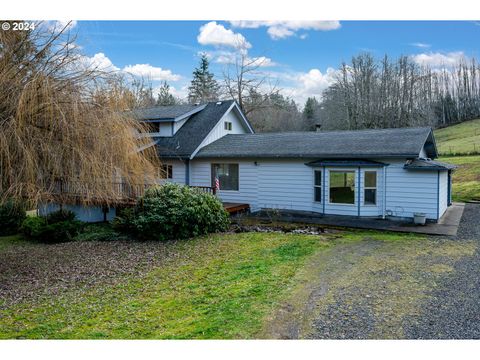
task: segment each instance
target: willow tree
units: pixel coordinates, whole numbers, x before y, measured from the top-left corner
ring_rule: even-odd
[[[131,101],[127,91],[111,86],[113,74],[92,66],[90,62],[78,52],[67,26],[61,29],[54,29],[44,24],[39,24],[34,31],[0,31],[0,204],[9,199],[19,202],[27,201],[32,204],[40,202],[57,201],[70,202],[72,198],[58,193],[58,181],[68,185],[80,195],[74,200],[83,204],[100,203],[109,204],[119,199],[118,187],[114,182],[120,180],[127,184],[142,184],[153,180],[156,168],[153,148],[148,148],[148,139],[135,136],[143,130],[141,124],[125,115]]]

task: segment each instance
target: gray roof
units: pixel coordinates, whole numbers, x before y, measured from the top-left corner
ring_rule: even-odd
[[[458,168],[455,165],[443,162],[433,160],[429,159],[418,158],[407,162],[404,166],[405,169],[412,170],[452,170]]]
[[[354,166],[354,167],[358,166],[362,166],[381,167],[388,166],[388,164],[380,162],[370,160],[356,159],[327,159],[323,160],[317,160],[306,163],[305,165],[313,167],[326,166],[337,166],[344,167],[342,166],[349,167]]]
[[[427,156],[435,158],[437,153],[431,128],[398,128],[394,129],[360,130],[354,131],[306,132],[263,133],[257,134],[227,135],[201,149],[195,157],[254,158],[260,157],[273,158],[320,158],[324,159],[341,158],[351,159],[383,157],[400,158],[417,158],[423,146],[427,145]]]
[[[189,158],[234,102],[232,99],[228,101],[223,101],[219,104],[212,102],[205,105],[204,109],[192,115],[186,123],[171,137],[161,137],[155,138],[158,153],[160,157],[179,158]]]
[[[146,121],[151,120],[174,120],[185,115],[192,115],[197,112],[202,110],[207,104],[197,105],[183,104],[185,105],[159,106],[149,108],[137,109],[132,112],[133,116],[138,120]]]

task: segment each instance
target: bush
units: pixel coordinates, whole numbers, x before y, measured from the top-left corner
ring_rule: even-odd
[[[74,241],[109,241],[124,240],[128,240],[128,237],[116,231],[108,224],[91,224],[85,226],[80,234],[76,235]]]
[[[22,222],[21,231],[25,237],[31,240],[48,243],[56,243],[72,241],[80,232],[83,225],[82,222],[75,220],[75,215],[71,212],[60,210],[55,212],[54,212],[45,217],[28,217]]]
[[[116,227],[125,229],[140,238],[161,240],[176,239],[182,239],[202,235],[213,232],[224,231],[229,227],[229,217],[222,204],[215,196],[188,187],[175,184],[166,184],[147,190],[145,195],[137,204],[133,212],[121,217],[115,221]]]
[[[6,203],[0,206],[0,236],[11,235],[17,233],[22,223],[26,217],[26,212],[23,206],[15,204],[11,201],[7,201]]]

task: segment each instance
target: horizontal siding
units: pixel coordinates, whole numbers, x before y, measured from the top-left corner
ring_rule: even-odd
[[[258,209],[257,203],[258,197],[257,168],[253,161],[227,161],[221,159],[217,160],[207,161],[192,160],[191,165],[191,186],[211,186],[212,182],[211,177],[211,163],[235,163],[239,165],[239,191],[224,191],[220,190],[217,194],[223,202],[248,203],[254,211]]]
[[[441,171],[439,175],[440,175],[439,180],[440,180],[439,185],[440,185],[439,192],[439,213],[440,217],[443,215],[446,210],[448,206],[448,172],[446,171]]]
[[[191,163],[191,173],[192,185],[205,186],[211,186],[211,170],[210,163],[215,162],[232,162],[239,163],[239,192],[219,192],[219,196],[223,201],[249,203],[253,210],[268,208],[323,212],[323,203],[314,201],[313,173],[314,169],[305,165],[306,160],[290,160],[256,159],[257,165],[254,164],[255,160],[227,161],[220,159],[215,159],[198,161],[194,159]],[[426,212],[429,219],[435,219],[437,214],[437,172],[406,171],[403,167],[404,161],[386,161],[389,165],[386,169],[386,210],[390,210],[394,216],[403,217],[412,217],[414,212]],[[358,195],[360,195],[360,216],[382,216],[384,189],[383,168],[361,168],[360,179],[360,194],[356,193],[355,200],[355,205],[346,205],[332,204],[328,203],[329,170],[338,168],[327,167],[327,172],[325,178],[327,193],[322,196],[327,199],[325,206],[325,213],[330,214],[357,216],[358,212]],[[364,205],[364,172],[377,170],[377,202],[375,206]],[[358,168],[347,168],[343,170],[355,170],[355,181],[358,189]],[[446,185],[440,189],[446,200]]]
[[[76,214],[76,219],[85,222],[102,222],[104,218],[102,207],[94,206],[68,205],[63,205],[62,209],[71,211]],[[50,213],[60,210],[60,205],[52,203],[50,204],[46,204],[38,206],[39,215],[42,216],[48,215]],[[109,210],[107,213],[107,221],[113,220],[116,215],[116,211],[115,208],[109,208]]]
[[[222,119],[218,122],[209,134],[203,141],[200,147],[203,147],[215,141],[228,134],[242,134],[249,133],[249,130],[245,128],[244,122],[234,113],[233,108],[229,112],[224,115]],[[227,121],[232,123],[232,130],[225,130],[224,123]]]
[[[168,182],[176,183],[184,185],[185,184],[186,176],[186,166],[184,162],[180,160],[161,160],[162,165],[163,164],[172,165],[172,179],[159,179],[159,183],[163,183]]]
[[[432,219],[437,219],[437,171],[408,171],[403,169],[404,161],[390,161],[390,165],[386,168],[387,174],[387,189],[386,210],[391,212],[393,216],[402,217],[413,217],[413,213],[418,212],[423,212],[427,214],[427,218]]]

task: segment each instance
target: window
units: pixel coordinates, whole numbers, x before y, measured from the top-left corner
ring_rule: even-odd
[[[376,205],[377,179],[377,172],[375,171],[365,171],[364,176],[364,205]]]
[[[322,172],[319,170],[315,170],[314,173],[314,201],[317,202],[321,202],[322,200]]]
[[[355,204],[355,171],[330,171],[330,184],[329,189],[330,203],[337,204]]]
[[[212,187],[216,187],[216,179],[218,179],[219,186],[219,190],[228,190],[239,191],[239,164],[212,164]]]
[[[225,121],[224,124],[224,129],[227,130],[232,130],[232,122]]]
[[[166,164],[162,164],[160,174],[160,178],[163,179],[172,179],[173,175],[173,166],[171,165]]]

